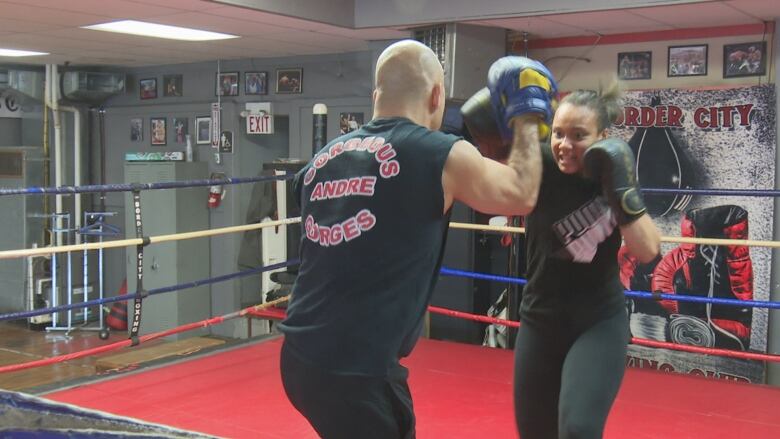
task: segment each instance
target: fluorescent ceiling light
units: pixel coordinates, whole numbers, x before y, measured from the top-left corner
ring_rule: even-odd
[[[0,56],[7,57],[17,57],[32,56],[47,55],[50,53],[31,51],[8,49],[0,48]]]
[[[89,29],[160,38],[190,41],[205,41],[238,38],[238,36],[195,29],[144,22],[132,20],[124,20],[114,22],[85,26],[82,28]]]

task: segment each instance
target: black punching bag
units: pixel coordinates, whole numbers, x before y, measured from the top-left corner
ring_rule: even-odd
[[[679,142],[670,128],[665,128],[652,126],[647,128],[638,128],[628,142],[636,158],[636,170],[638,182],[642,188],[665,189],[690,189],[697,186],[698,177],[691,161],[684,150],[680,147]],[[692,199],[692,195],[668,194],[643,194],[649,213],[653,216],[663,216],[676,211],[683,211]],[[651,104],[654,108],[660,104],[660,97],[653,97]]]

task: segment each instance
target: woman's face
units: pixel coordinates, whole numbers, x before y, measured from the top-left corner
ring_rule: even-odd
[[[575,174],[582,170],[583,163],[582,158],[587,148],[597,141],[606,138],[606,129],[598,132],[598,118],[596,112],[587,107],[564,103],[556,111],[552,126],[551,144],[552,154],[561,172],[568,174]]]

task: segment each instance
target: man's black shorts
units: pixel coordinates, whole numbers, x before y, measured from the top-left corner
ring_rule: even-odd
[[[384,439],[413,439],[415,435],[415,423],[411,395],[407,384],[408,370],[400,365],[389,377],[371,377],[336,374],[325,372],[302,361],[283,344],[280,363],[281,375],[286,394],[293,405],[310,423],[321,437],[328,439],[363,438]]]

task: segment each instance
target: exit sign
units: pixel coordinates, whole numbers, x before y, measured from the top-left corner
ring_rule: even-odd
[[[274,131],[273,116],[268,114],[263,114],[255,115],[249,114],[246,119],[247,125],[247,134],[273,134]]]

